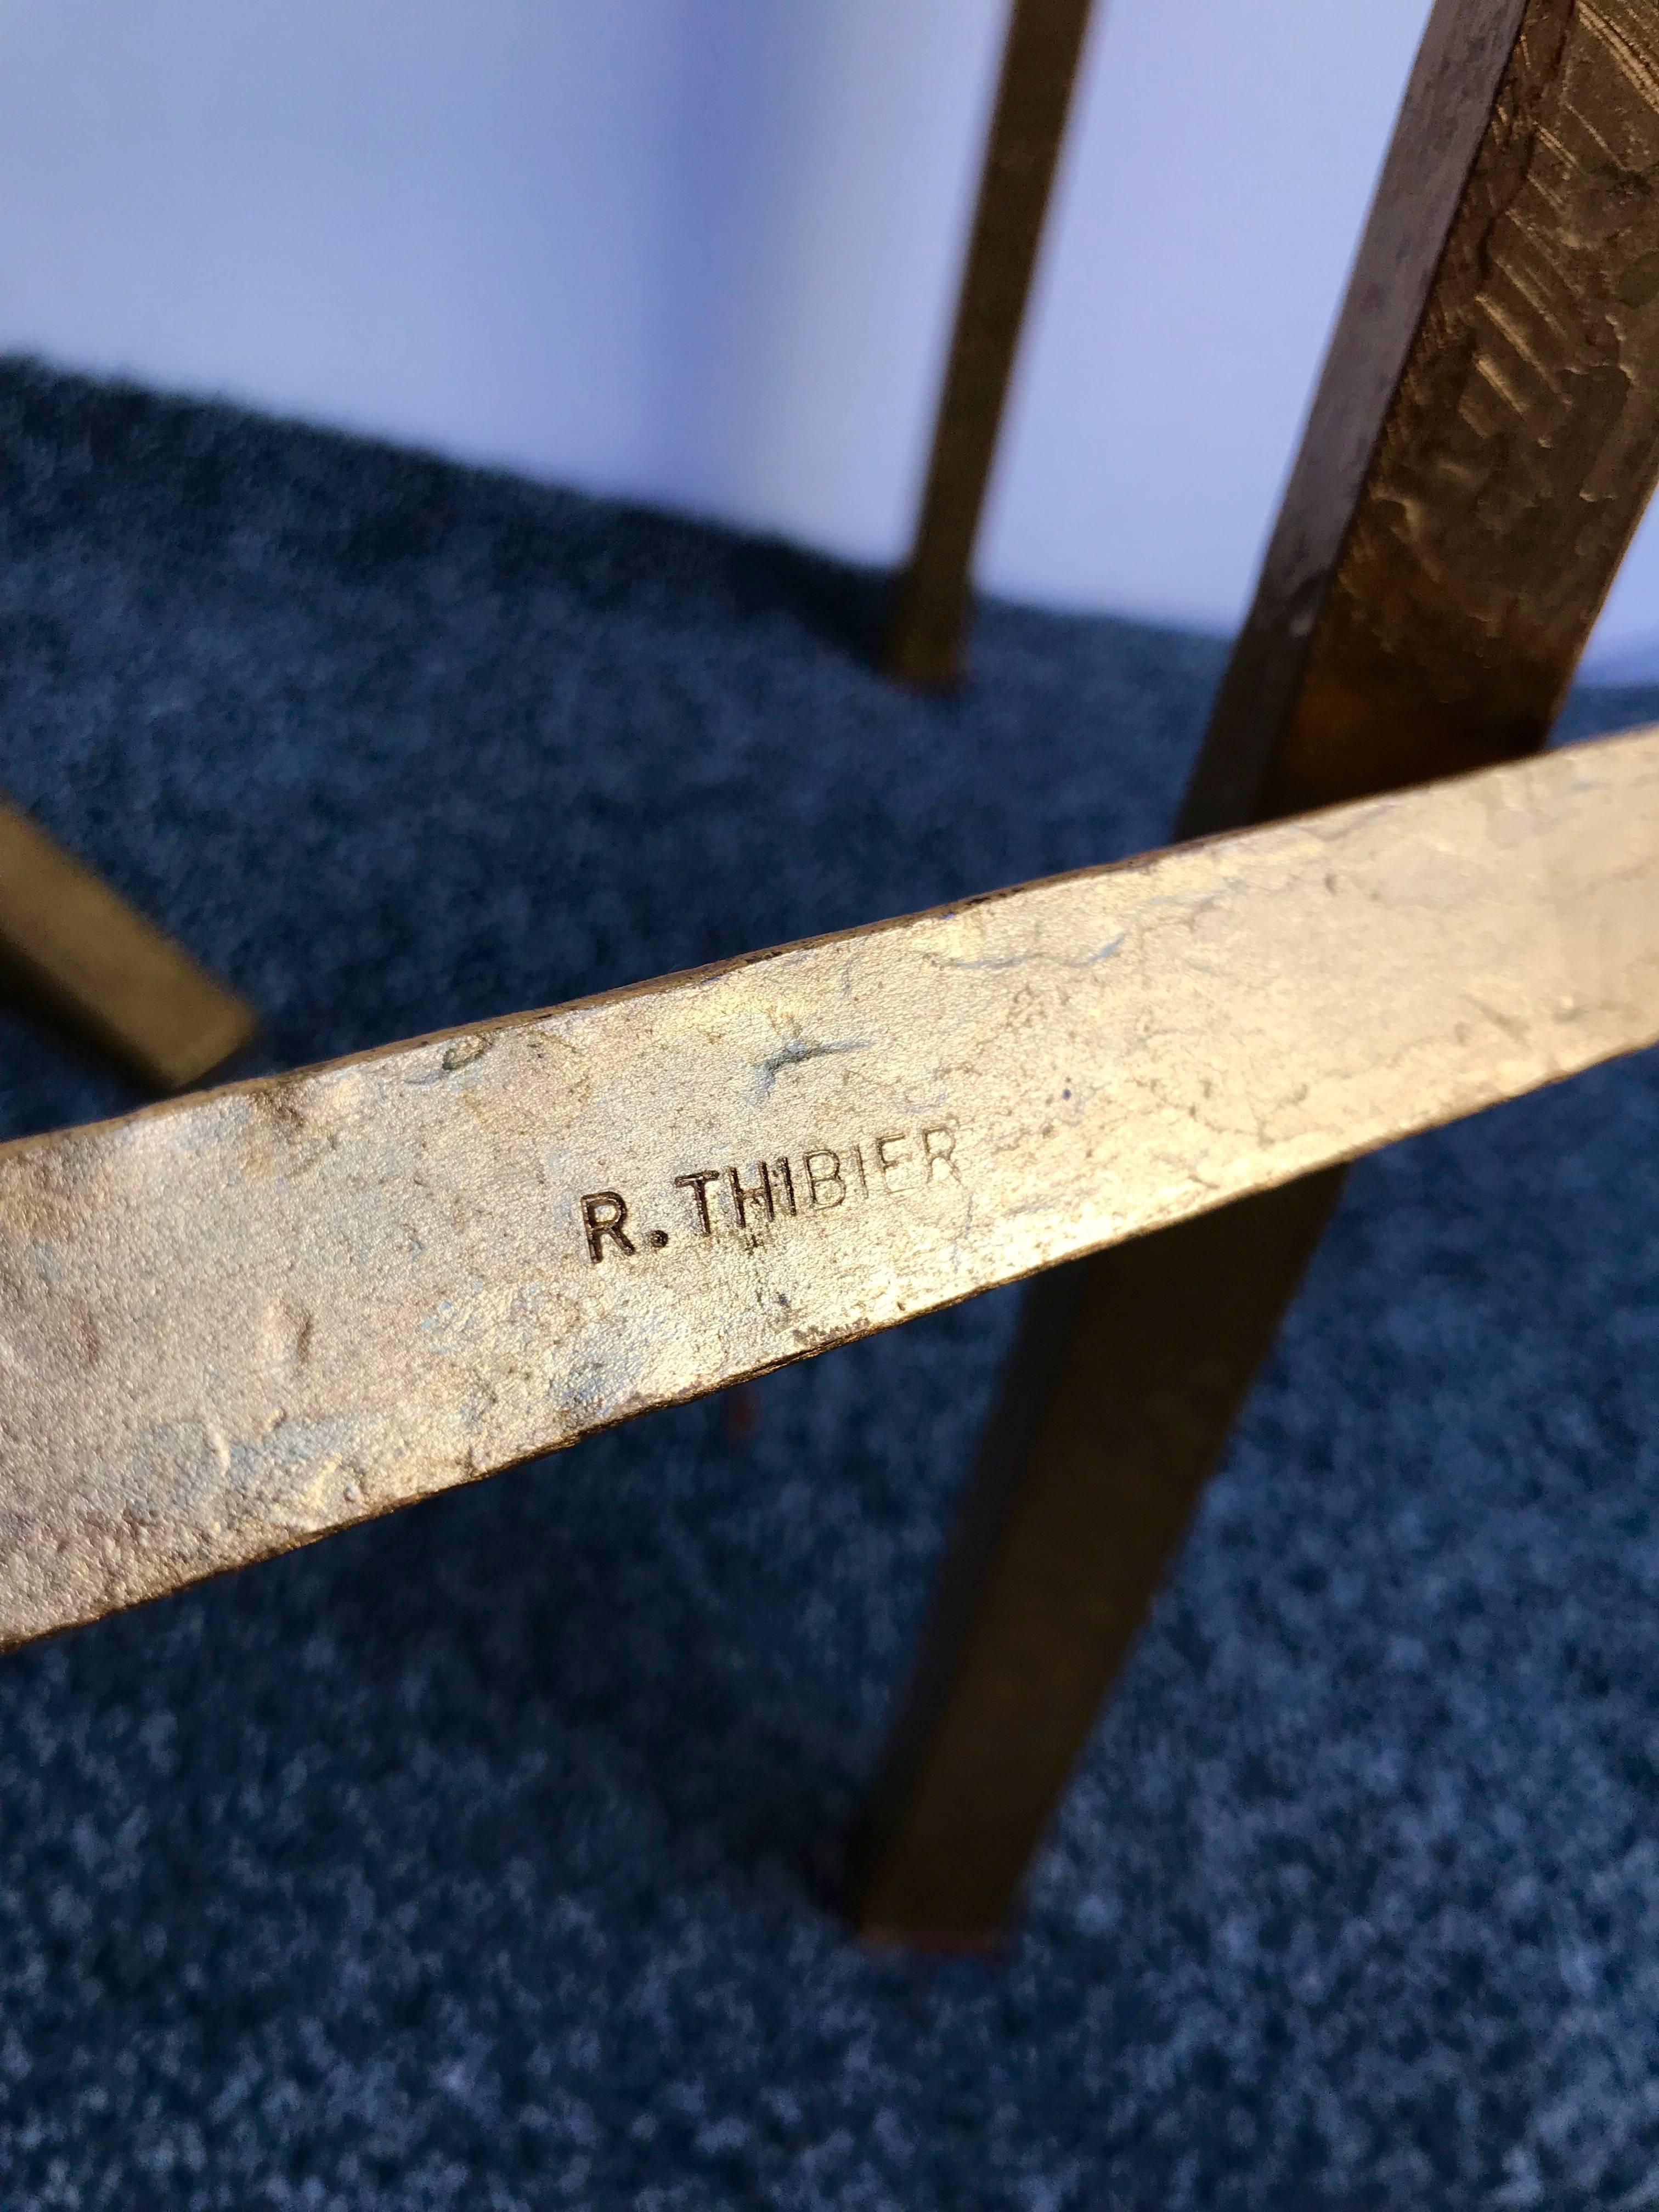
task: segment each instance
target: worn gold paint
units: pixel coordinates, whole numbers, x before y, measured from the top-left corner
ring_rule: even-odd
[[[14,1643],[247,1562],[577,1437],[1509,1097],[1659,1036],[1659,729],[1419,792],[1052,881],[732,964],[0,1148],[0,1635]]]

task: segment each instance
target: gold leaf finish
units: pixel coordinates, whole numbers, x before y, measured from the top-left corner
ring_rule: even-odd
[[[0,1642],[16,1643],[264,1556],[605,1427],[1265,1188],[1542,1084],[1659,1036],[1659,730],[778,951],[721,967],[0,1147]]]

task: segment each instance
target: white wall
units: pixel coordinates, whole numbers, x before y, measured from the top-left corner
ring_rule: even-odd
[[[1000,0],[0,0],[0,345],[258,404],[767,526],[863,556],[893,557],[908,528],[1005,9]],[[1419,0],[1102,0],[983,551],[986,581],[1028,598],[1231,623],[1240,611],[1427,3]],[[1659,530],[1632,557],[1597,645],[1659,667]]]

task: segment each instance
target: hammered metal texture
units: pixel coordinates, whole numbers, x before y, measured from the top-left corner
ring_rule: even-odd
[[[1485,0],[1454,8],[1437,10],[1250,618],[1223,690],[1182,821],[1188,835],[1234,826],[1516,757],[1543,743],[1659,470],[1659,12],[1646,0]],[[1410,265],[1410,224],[1431,227],[1474,118],[1491,106],[1440,253],[1425,269]],[[1410,335],[1386,409],[1377,413],[1374,388],[1408,313]],[[1489,72],[1517,13],[1519,31],[1492,94]]]
[[[1659,728],[1418,793],[1048,882],[537,1015],[527,1015],[0,1147],[0,1640],[11,1644],[236,1566],[581,1437],[1512,1096],[1659,1036]]]

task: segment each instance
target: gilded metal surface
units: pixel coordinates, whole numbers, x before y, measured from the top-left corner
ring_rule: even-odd
[[[168,1092],[197,1083],[249,1041],[257,1025],[253,1012],[14,805],[0,799],[0,964],[11,969],[27,989],[153,1088]]]
[[[888,671],[902,680],[927,688],[948,689],[959,679],[975,544],[1091,7],[1091,0],[1012,0],[998,89],[913,548],[900,587],[887,652]]]
[[[1645,0],[1436,0],[1250,611],[1232,656],[1181,819],[1182,835],[1210,833],[1526,753],[1542,743],[1652,482],[1659,453],[1659,9]],[[1091,1262],[1068,1293],[1044,1290],[1003,1393],[868,1828],[855,1912],[866,1931],[896,1940],[984,1942],[998,1933],[1103,1691],[1151,1601],[1340,1185],[1338,1170],[1308,1191],[1285,1188],[1254,1198],[1241,1222],[1197,1221]]]
[[[259,1558],[627,1419],[1205,1209],[1565,1074],[1659,1036],[1659,729],[1429,790],[1048,882],[726,966],[0,1147],[0,1640],[13,1644]]]
[[[1437,6],[1249,621],[1225,684],[1182,822],[1186,834],[1200,834],[1515,757],[1542,743],[1659,470],[1659,9],[1647,0],[1486,0]],[[1377,409],[1378,370],[1388,373],[1388,405]],[[1447,191],[1468,166],[1453,207]]]

